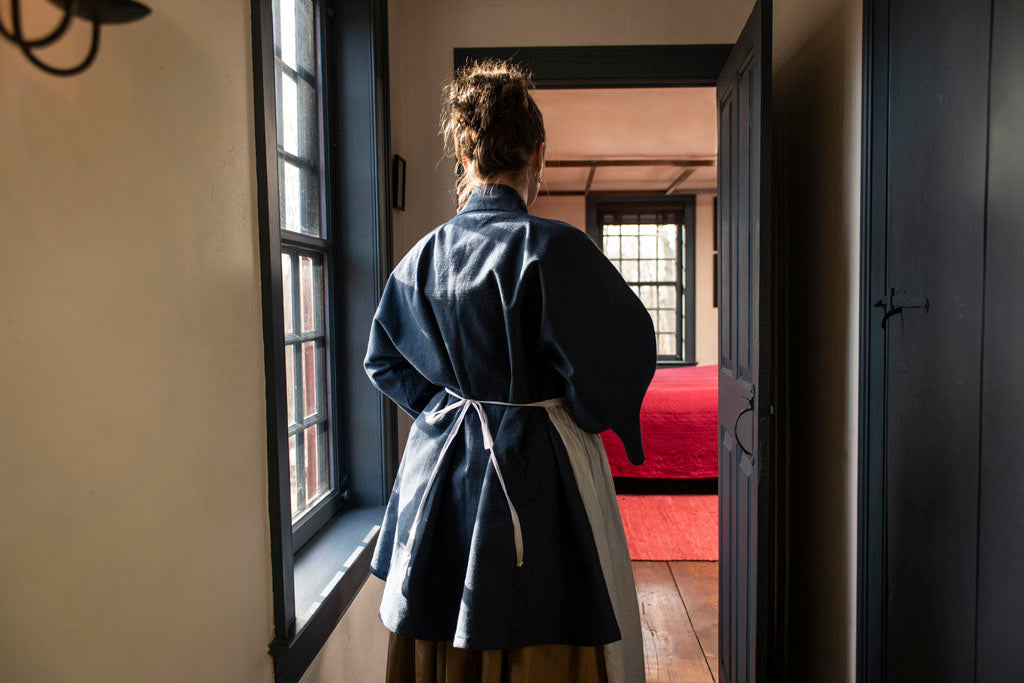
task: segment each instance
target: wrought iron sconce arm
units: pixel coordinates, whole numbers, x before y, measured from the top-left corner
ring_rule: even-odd
[[[49,0],[64,10],[64,15],[61,21],[50,33],[38,38],[29,39],[24,36],[21,21],[21,0],[11,0],[10,11],[12,26],[10,31],[0,23],[0,35],[18,45],[27,58],[39,68],[53,75],[68,76],[77,74],[88,68],[94,61],[98,52],[100,40],[100,25],[106,23],[123,23],[138,20],[151,13],[149,8],[133,0]],[[92,36],[89,51],[81,63],[72,67],[55,67],[45,63],[36,56],[33,51],[56,41],[66,33],[74,15],[92,22]]]

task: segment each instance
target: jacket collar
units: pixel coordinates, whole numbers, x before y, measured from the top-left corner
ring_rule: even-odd
[[[518,192],[509,186],[495,183],[486,183],[478,186],[473,190],[464,207],[459,213],[474,211],[505,211],[523,213],[528,211],[527,206]]]

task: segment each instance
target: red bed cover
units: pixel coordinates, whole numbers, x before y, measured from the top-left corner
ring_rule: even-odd
[[[609,460],[612,475],[617,477],[694,479],[718,477],[717,444],[718,366],[665,367],[657,370],[645,397],[641,410],[642,438],[646,459],[642,465],[636,467],[628,461],[622,443],[612,431],[606,431],[601,435]]]

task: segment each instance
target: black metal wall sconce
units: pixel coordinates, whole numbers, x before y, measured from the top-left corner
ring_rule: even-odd
[[[10,31],[0,23],[0,35],[17,44],[28,59],[39,68],[53,75],[66,76],[78,74],[90,66],[95,59],[99,48],[101,24],[127,23],[140,19],[149,14],[150,10],[147,6],[133,0],[48,0],[64,10],[64,17],[56,27],[49,33],[37,38],[26,38],[22,33],[20,0],[10,0],[10,13],[12,25]],[[45,63],[34,54],[34,50],[53,43],[63,36],[69,27],[73,15],[92,22],[92,40],[88,53],[82,62],[76,66],[67,68],[55,67]]]

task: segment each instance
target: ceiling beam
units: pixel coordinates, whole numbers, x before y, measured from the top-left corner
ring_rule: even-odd
[[[609,196],[653,196],[662,194],[664,192],[660,189],[650,190],[641,190],[632,189],[628,190],[593,190],[586,194],[583,190],[548,190],[540,192],[539,197],[577,196],[581,197],[590,196],[598,197]],[[685,189],[685,194],[696,194],[717,193],[714,188]]]
[[[590,192],[593,180],[596,172],[596,166],[591,166],[589,171],[584,190],[584,196],[588,196]]]
[[[684,170],[678,175],[675,178],[668,187],[665,192],[666,196],[670,194],[682,183],[695,173],[696,169],[691,167]]]
[[[577,159],[570,160],[562,159],[546,159],[545,166],[553,167],[576,168],[592,167],[633,167],[668,166],[696,168],[701,167],[711,167],[717,165],[717,159]]]

